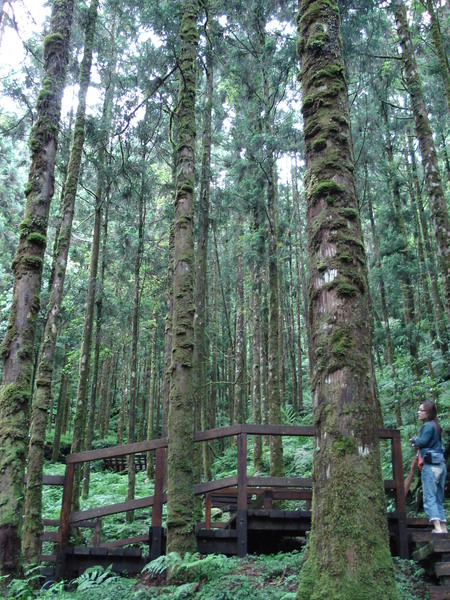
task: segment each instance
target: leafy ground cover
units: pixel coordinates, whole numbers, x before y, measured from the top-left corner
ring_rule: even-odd
[[[183,558],[175,553],[160,558],[148,564],[138,579],[115,575],[110,569],[92,568],[69,584],[48,583],[36,591],[38,574],[35,569],[24,579],[13,581],[1,599],[18,599],[27,600],[32,598],[74,600],[89,596],[89,600],[144,600],[148,599],[169,600],[194,598],[200,600],[294,600],[304,551],[267,556],[249,556],[243,559],[214,554],[202,557],[197,554],[187,555]],[[423,571],[412,561],[395,559],[397,582],[402,600],[428,600],[427,586]]]

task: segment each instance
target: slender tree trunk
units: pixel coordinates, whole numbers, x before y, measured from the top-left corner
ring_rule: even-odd
[[[125,429],[126,413],[128,403],[127,400],[128,396],[127,379],[127,365],[128,363],[127,358],[126,347],[126,343],[124,343],[124,347],[123,354],[121,370],[121,379],[119,388],[120,392],[121,401],[117,429],[116,441],[117,445],[121,445],[123,443],[124,429]]]
[[[138,358],[139,321],[140,301],[140,272],[143,254],[145,218],[146,211],[144,195],[144,181],[142,180],[141,190],[138,200],[139,221],[138,230],[138,246],[136,256],[134,278],[134,297],[132,321],[132,349],[131,362],[130,385],[129,421],[128,425],[128,443],[131,444],[135,442],[137,390]],[[128,455],[128,486],[126,500],[133,500],[135,496],[136,471],[135,466],[135,454]],[[130,510],[127,514],[127,522],[131,523],[134,519],[134,512]],[[145,151],[143,159],[145,160]]]
[[[164,379],[162,393],[162,433],[163,437],[167,436],[169,407],[170,387],[171,361],[172,353],[173,331],[173,275],[174,271],[173,267],[174,261],[174,227],[172,222],[170,227],[169,240],[169,255],[167,275],[167,310],[165,322],[165,335],[164,358]]]
[[[91,450],[94,436],[94,432],[97,407],[99,364],[102,335],[103,313],[103,293],[106,265],[106,251],[108,235],[108,193],[105,204],[105,210],[102,245],[102,257],[100,279],[100,284],[96,292],[96,331],[94,351],[93,370],[91,392],[87,418],[87,427],[85,445],[85,450]],[[85,500],[89,496],[90,474],[90,462],[83,463],[83,473],[82,496]]]
[[[252,396],[253,422],[256,424],[262,424],[262,388],[261,384],[262,372],[261,366],[262,346],[261,315],[261,266],[264,262],[265,254],[265,246],[262,228],[262,221],[261,208],[257,203],[253,209],[253,230],[256,238],[255,243],[255,256],[252,268],[252,301],[253,323],[252,358]],[[261,473],[263,468],[262,457],[262,437],[255,435],[253,439],[253,455],[254,471]]]
[[[244,304],[244,281],[243,268],[242,245],[242,220],[240,216],[236,225],[236,234],[238,238],[236,242],[236,253],[234,259],[236,267],[236,318],[234,363],[233,386],[233,413],[232,424],[240,424],[244,423],[244,397],[245,393],[244,374]]]
[[[338,0],[301,0],[298,17],[305,147],[309,259],[309,290],[311,329],[314,358],[312,389],[315,428],[313,470],[313,513],[308,555],[300,573],[298,600],[357,598],[398,599],[394,569],[389,547],[379,447],[380,408],[377,402],[371,348],[371,316],[365,257],[354,175],[354,164],[350,136],[349,113],[340,30]]]
[[[302,307],[301,292],[299,288],[301,287],[303,293],[303,284],[300,275],[300,255],[298,250],[295,255],[296,271],[297,282],[298,282],[296,293],[296,317],[297,331],[298,361],[298,393],[299,393],[297,405],[300,413],[304,411],[303,400],[303,365],[302,356],[303,352],[302,335],[302,325],[301,321]],[[296,241],[298,238],[298,234],[296,231]]]
[[[443,80],[448,109],[450,112],[450,73],[448,57],[444,49],[442,37],[439,23],[433,3],[433,0],[426,0],[427,9],[430,16],[431,24],[431,30],[434,43],[440,66],[441,75]]]
[[[13,296],[6,333],[1,348],[3,371],[0,393],[0,447],[9,451],[0,452],[0,570],[3,575],[17,574],[21,568],[20,550],[23,512],[25,457],[28,440],[28,433],[34,346],[37,316],[40,304],[40,293],[50,205],[54,190],[54,173],[60,121],[61,101],[66,75],[74,4],[73,0],[55,0],[53,5],[50,34],[44,38],[44,74],[43,85],[37,100],[37,120],[30,135],[31,161],[28,182],[25,191],[27,197],[24,218],[20,226],[20,238],[12,267],[14,275]]]
[[[173,339],[168,431],[167,551],[175,551],[183,554],[196,548],[193,514],[194,503],[193,484],[193,457],[194,407],[192,369],[194,334],[193,328],[194,310],[193,284],[194,252],[193,226],[194,210],[194,156],[196,132],[195,115],[196,81],[195,68],[198,40],[197,22],[199,11],[198,0],[185,0],[180,33],[181,49],[179,60],[180,75],[178,108],[176,117],[177,127],[177,176],[175,200],[174,231]]]
[[[155,402],[154,389],[156,369],[156,327],[154,327],[152,334],[150,366],[150,372],[148,392],[147,428],[147,440],[155,439],[156,435],[154,424],[154,410]],[[153,452],[147,452],[147,467],[146,471],[149,478],[153,478],[154,474]]]
[[[306,262],[303,247],[303,227],[302,218],[300,212],[300,196],[298,190],[297,176],[293,178],[294,190],[294,206],[296,210],[298,225],[298,247],[297,270],[301,275],[301,284],[303,312],[303,320],[305,325],[309,367],[309,372],[312,378],[312,368],[313,362],[312,345],[310,325],[308,316],[309,312],[308,303],[308,290],[305,266]]]
[[[401,239],[402,245],[398,252],[398,257],[401,262],[401,266],[399,270],[399,278],[402,283],[404,300],[403,305],[406,326],[405,330],[408,341],[409,350],[411,362],[411,370],[413,375],[416,379],[420,378],[421,372],[418,354],[419,350],[416,323],[416,312],[414,299],[413,286],[409,269],[413,262],[413,257],[409,243],[402,208],[402,203],[400,191],[400,182],[395,168],[394,151],[390,133],[387,109],[387,105],[382,102],[382,112],[385,125],[386,145],[386,152],[389,166],[388,179],[390,187],[392,191],[393,205],[395,216],[395,225]]]
[[[425,264],[429,277],[437,327],[441,352],[444,358],[448,350],[448,334],[446,324],[446,316],[439,289],[438,280],[435,265],[434,254],[431,243],[427,219],[425,215],[422,199],[422,194],[417,171],[416,159],[411,137],[409,140],[409,154],[411,161],[411,173],[414,185],[415,196],[419,218],[421,238],[423,238],[425,254]]]
[[[58,396],[57,411],[55,423],[55,432],[53,442],[51,461],[53,463],[58,462],[59,457],[64,414],[67,401],[67,392],[69,380],[69,374],[63,369],[61,375],[60,387]]]
[[[195,306],[196,314],[194,330],[194,367],[193,372],[196,403],[196,412],[199,416],[200,428],[203,430],[207,429],[207,388],[206,384],[208,357],[208,349],[206,336],[207,274],[208,242],[209,230],[210,182],[212,134],[213,76],[213,38],[212,15],[208,15],[206,34],[206,62],[205,66],[206,76],[203,122],[201,179],[200,188],[198,218],[198,228],[199,232],[196,255],[195,290]],[[202,469],[205,474],[210,471],[209,464],[208,446],[205,442],[202,446]]]
[[[393,0],[394,13],[405,65],[407,83],[411,97],[413,113],[415,121],[416,133],[419,140],[425,176],[425,183],[429,200],[438,250],[438,256],[445,293],[444,299],[447,315],[450,319],[450,226],[447,207],[445,199],[433,137],[430,125],[420,76],[417,65],[408,25],[406,7],[403,0]]]
[[[267,183],[268,215],[269,219],[268,253],[269,267],[269,320],[268,343],[268,372],[267,389],[269,420],[270,425],[281,424],[281,403],[279,353],[279,315],[280,307],[279,290],[277,237],[277,221],[275,205],[275,194],[274,173],[272,170]],[[270,476],[283,476],[284,470],[282,440],[281,436],[270,436],[269,442],[270,448]]]
[[[369,215],[373,245],[375,254],[375,265],[378,271],[378,288],[380,296],[380,301],[382,317],[384,328],[386,341],[387,361],[390,367],[391,375],[394,382],[395,397],[394,398],[394,410],[396,418],[396,424],[399,428],[402,424],[401,405],[397,393],[397,389],[395,363],[395,358],[389,323],[389,314],[387,305],[385,285],[381,265],[381,258],[379,250],[379,244],[373,208],[371,193],[369,192],[367,196]]]
[[[115,49],[110,60],[109,71],[107,76],[110,80],[107,85],[103,108],[102,127],[102,134],[99,142],[98,161],[99,167],[97,177],[95,211],[89,273],[89,280],[86,304],[81,351],[80,355],[77,392],[76,399],[76,407],[71,453],[78,452],[84,449],[88,401],[93,328],[98,269],[100,249],[102,215],[105,191],[105,179],[109,133],[112,117],[112,106],[114,94],[114,85],[113,81],[116,63]],[[73,494],[73,509],[77,511],[79,504],[79,474],[75,479]]]

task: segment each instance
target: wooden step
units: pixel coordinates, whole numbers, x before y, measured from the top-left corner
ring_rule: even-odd
[[[408,537],[411,542],[416,543],[421,543],[428,542],[432,540],[432,533],[430,529],[426,529],[416,528],[412,529],[408,528]]]
[[[449,600],[450,598],[450,586],[433,586],[429,588],[430,598],[430,600]]]
[[[450,562],[437,562],[435,565],[435,570],[437,577],[449,577],[450,575]]]
[[[441,554],[450,552],[450,534],[434,534],[431,539],[426,545],[422,547],[417,549],[412,555],[413,560],[419,562],[425,560],[429,558],[434,554]]]

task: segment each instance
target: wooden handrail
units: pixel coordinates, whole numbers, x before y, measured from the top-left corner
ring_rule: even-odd
[[[67,544],[70,527],[87,520],[140,508],[152,507],[151,540],[152,538],[151,559],[160,555],[162,546],[162,506],[168,500],[163,491],[167,437],[131,444],[71,454],[66,457],[66,467],[60,525],[58,536],[60,551]],[[237,437],[237,474],[220,480],[199,483],[194,486],[194,495],[206,495],[207,505],[211,509],[211,494],[215,492],[235,490],[237,510],[238,554],[243,557],[247,551],[247,504],[248,494],[271,493],[271,498],[283,498],[287,494],[294,499],[310,499],[313,484],[311,478],[247,476],[247,435],[314,437],[314,426],[265,425],[243,424],[223,428],[197,432],[194,436],[194,442],[205,442],[230,437]],[[156,450],[155,469],[155,488],[153,496],[107,506],[71,513],[70,509],[75,465],[89,461],[130,455]],[[379,439],[391,440],[393,479],[384,481],[384,489],[394,491],[396,513],[403,516],[405,512],[405,497],[403,481],[403,469],[400,432],[393,429],[379,429]],[[61,484],[63,478],[57,476],[45,483]],[[406,544],[405,531],[399,535],[405,538],[401,543]]]
[[[167,438],[160,438],[152,440],[139,442],[131,444],[100,449],[70,454],[66,458],[66,464],[75,464],[112,457],[126,456],[132,454],[154,450],[167,447]]]

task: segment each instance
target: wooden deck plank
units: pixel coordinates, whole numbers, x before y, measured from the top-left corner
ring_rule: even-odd
[[[429,588],[430,598],[430,600],[449,600],[450,598],[450,586],[434,586]]]
[[[450,575],[450,562],[437,562],[435,565],[435,570],[437,577],[449,577]]]

